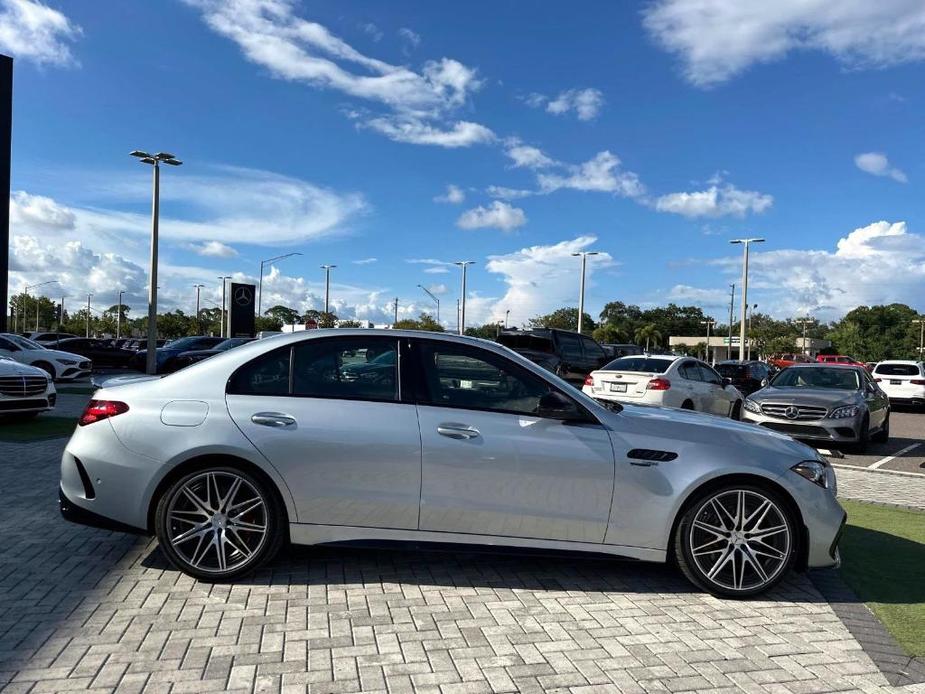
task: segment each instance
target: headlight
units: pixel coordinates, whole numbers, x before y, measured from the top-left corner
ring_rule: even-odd
[[[827,488],[827,478],[826,473],[827,463],[818,460],[802,461],[794,466],[790,469],[808,480],[824,488]]]
[[[56,359],[56,361],[61,364],[71,366],[75,365],[79,363],[77,360],[60,358]]]
[[[755,413],[760,414],[761,412],[760,406],[754,401],[750,399],[745,399],[743,406],[745,410]]]
[[[859,411],[859,407],[855,405],[847,406],[840,407],[834,410],[829,417],[833,419],[850,418],[856,416]]]

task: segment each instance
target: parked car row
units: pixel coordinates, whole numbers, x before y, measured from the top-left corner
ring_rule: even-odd
[[[92,369],[92,362],[83,355],[55,349],[50,349],[30,339],[14,333],[0,333],[0,357],[6,357],[20,363],[30,365],[41,369],[53,380],[75,380],[89,376]]]

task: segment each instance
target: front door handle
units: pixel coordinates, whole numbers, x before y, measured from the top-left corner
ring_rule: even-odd
[[[451,438],[461,440],[472,439],[477,437],[481,434],[476,428],[467,425],[455,423],[444,423],[437,426],[437,430],[438,434]]]
[[[282,428],[296,425],[296,421],[294,417],[282,413],[274,412],[260,412],[255,414],[251,417],[251,421],[255,424],[276,428]]]

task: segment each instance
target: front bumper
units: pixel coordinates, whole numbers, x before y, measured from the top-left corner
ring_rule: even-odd
[[[801,420],[797,421],[755,413],[743,408],[742,415],[743,421],[751,422],[802,440],[823,441],[838,443],[857,443],[861,438],[861,429],[863,420],[859,417],[836,419],[825,418],[816,420]]]
[[[57,362],[59,372],[57,380],[75,380],[85,378],[90,376],[92,371],[92,362],[88,361],[82,361],[75,365],[65,365]]]

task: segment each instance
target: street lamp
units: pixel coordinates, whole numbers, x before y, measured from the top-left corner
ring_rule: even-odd
[[[153,155],[140,150],[130,151],[130,156],[136,157],[140,162],[152,166],[153,170],[152,199],[152,224],[150,258],[149,293],[146,365],[146,372],[153,375],[156,371],[157,313],[158,236],[159,208],[159,167],[161,163],[173,166],[178,166],[182,164],[174,155],[164,152],[159,152]]]
[[[745,362],[746,319],[748,280],[749,248],[751,243],[760,243],[766,240],[763,238],[746,238],[744,239],[734,239],[729,242],[732,244],[741,244],[744,246],[743,255],[743,268],[742,291],[740,322],[739,362]]]
[[[262,300],[262,283],[265,265],[277,261],[294,256],[300,256],[303,254],[299,252],[294,252],[263,260],[260,263],[260,274],[258,286],[258,293],[257,312],[258,318],[261,314]]]
[[[461,282],[461,300],[458,324],[458,335],[464,335],[465,325],[466,284],[467,270],[468,265],[474,264],[475,261],[456,261],[453,264],[461,267],[462,271]]]
[[[91,307],[91,303],[90,302],[92,295],[91,293],[88,293],[87,298],[87,306],[86,329],[86,338],[90,338]]]
[[[432,292],[422,285],[418,284],[417,286],[423,290],[431,299],[435,301],[436,305],[436,318],[438,324],[440,321],[440,301]]]
[[[196,290],[196,312],[197,328],[197,332],[201,334],[202,332],[202,326],[200,314],[200,295],[201,289],[206,285],[202,284],[195,284],[194,287]]]
[[[581,335],[582,331],[584,308],[585,280],[587,257],[596,255],[600,252],[594,251],[582,251],[572,253],[572,257],[581,257],[581,264],[580,287],[578,321],[578,333]]]
[[[35,289],[39,287],[54,283],[58,283],[58,280],[51,280],[33,285],[27,285],[24,292],[27,298],[30,289]],[[36,300],[36,324],[35,331],[39,332],[39,307],[38,294]],[[26,318],[24,313],[23,318],[23,328],[26,329]]]
[[[708,320],[700,321],[700,325],[706,325],[706,338],[707,342],[706,353],[707,361],[709,361],[710,349],[710,343],[711,329],[714,324],[715,326],[715,321],[707,319]]]
[[[233,278],[230,276],[218,276],[222,284],[222,294],[221,317],[220,337],[225,337],[226,325],[226,280]]]
[[[338,266],[335,265],[325,264],[320,266],[320,268],[325,270],[325,290],[324,313],[329,314],[330,286],[330,271]]]
[[[117,331],[116,340],[120,339],[121,335],[121,328],[122,306],[122,297],[126,291],[120,290],[118,294],[117,315]]]

